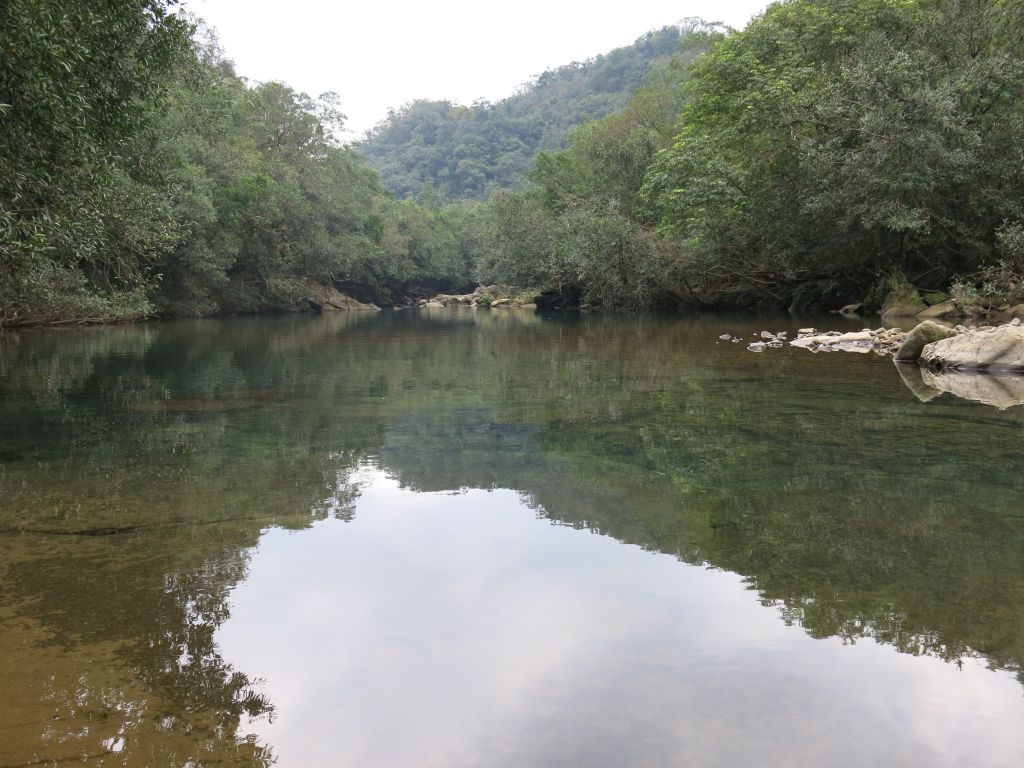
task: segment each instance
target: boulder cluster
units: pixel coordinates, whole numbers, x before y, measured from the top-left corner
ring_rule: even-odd
[[[947,299],[933,304],[923,303],[895,303],[882,311],[882,318],[900,318],[913,317],[919,319],[942,319],[971,318],[989,321],[1000,321],[1024,317],[1024,304],[1018,304],[1013,306],[1007,305],[996,307],[960,307],[954,301]]]
[[[463,306],[477,308],[506,308],[517,307],[527,309],[536,309],[537,305],[528,293],[516,293],[515,289],[496,285],[494,286],[479,286],[472,293],[464,294],[440,294],[428,299],[421,299],[417,305],[421,307],[452,307]]]
[[[916,363],[933,371],[980,371],[998,373],[1024,373],[1024,327],[1018,317],[1005,324],[977,327],[960,325],[949,327],[930,320],[926,320],[904,335],[893,352],[896,362]]]
[[[891,355],[897,362],[918,363],[932,370],[1024,373],[1024,326],[1018,317],[1006,324],[994,326],[948,326],[927,319],[910,331],[893,328],[864,329],[856,332],[818,331],[813,328],[801,328],[788,344],[815,352],[843,351]],[[787,334],[764,331],[760,334],[764,341],[756,341],[748,345],[748,351],[760,352],[772,347],[781,347],[787,339]]]
[[[1024,343],[1024,326],[1018,317],[1007,323],[982,327],[944,324],[927,319],[908,332],[895,328],[864,329],[857,332],[820,332],[813,328],[802,328],[788,344],[815,352],[845,351],[893,356],[903,381],[920,400],[927,401],[947,392],[960,398],[979,402],[1002,409],[1024,404]],[[773,347],[781,347],[787,339],[785,333],[775,334],[765,331],[746,348],[759,353]],[[725,334],[719,338],[736,342],[741,340]]]
[[[903,340],[904,332],[899,329],[881,327],[874,330],[866,328],[856,332],[842,332],[836,331],[820,332],[813,328],[802,328],[797,333],[797,337],[790,344],[814,352],[845,351],[866,353],[871,351],[881,355],[892,354]]]

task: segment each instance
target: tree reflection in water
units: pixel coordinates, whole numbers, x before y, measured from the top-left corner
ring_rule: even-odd
[[[56,333],[30,333],[0,337],[0,598],[4,736],[0,764],[67,759],[113,751],[127,764],[195,765],[207,761],[260,765],[273,763],[271,748],[246,740],[245,723],[274,715],[258,684],[220,658],[213,636],[230,614],[230,592],[245,579],[248,559],[267,527],[299,529],[325,517],[350,518],[360,489],[352,473],[370,460],[412,490],[518,489],[544,517],[744,576],[766,604],[816,637],[873,638],[905,652],[953,661],[980,655],[993,667],[1018,671],[1024,654],[1020,593],[1024,592],[1024,477],[1012,469],[1022,458],[1022,415],[943,397],[919,403],[884,360],[792,355],[754,356],[716,339],[723,331],[749,334],[768,326],[732,317],[544,319],[524,312],[446,311],[192,322]]]

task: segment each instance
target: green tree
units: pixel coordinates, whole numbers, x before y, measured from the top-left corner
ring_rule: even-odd
[[[912,278],[941,284],[955,273],[992,259],[1002,223],[1020,218],[1021,95],[1024,91],[1024,71],[1016,40],[1021,11],[1020,3],[982,3],[969,0],[845,0],[841,2],[793,0],[774,5],[744,31],[726,38],[695,66],[681,132],[648,175],[646,197],[664,235],[682,240],[693,258],[692,273],[708,296],[751,302],[820,301],[862,297],[883,272],[900,269]]]
[[[177,241],[178,224],[161,189],[163,168],[150,162],[154,123],[165,102],[166,71],[188,53],[189,24],[170,12],[173,3],[162,0],[126,0],[122,2],[11,0],[0,5],[0,166],[7,170],[0,176],[0,325],[59,319],[106,319],[148,312],[144,291],[151,283],[150,264]]]

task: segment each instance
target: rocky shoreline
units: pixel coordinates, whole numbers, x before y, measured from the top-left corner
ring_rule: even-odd
[[[813,328],[801,328],[791,341],[786,332],[762,332],[759,340],[749,343],[747,349],[754,353],[787,345],[805,349],[814,353],[839,351],[877,354],[892,357],[905,384],[921,401],[928,401],[945,392],[1003,409],[1024,403],[1024,325],[1019,317],[1005,324],[980,326],[945,325],[933,320],[925,320],[909,331],[893,328],[864,329],[856,332],[820,332]],[[723,333],[720,339],[737,342],[741,340]]]
[[[489,286],[478,286],[472,293],[460,294],[438,294],[428,299],[420,299],[415,306],[422,307],[441,307],[462,306],[476,308],[513,308],[536,309],[538,305],[536,301],[536,292],[529,290],[521,290],[511,286],[493,285]]]

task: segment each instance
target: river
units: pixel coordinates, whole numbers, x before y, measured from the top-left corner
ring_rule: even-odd
[[[885,357],[781,348],[755,354],[719,336],[797,329],[787,316],[577,317],[467,308],[174,322],[0,334],[0,767],[76,763],[110,766],[716,766],[1019,766],[1024,755],[1024,407],[999,409],[944,394],[921,401]],[[803,321],[847,331],[850,323],[834,316]]]

